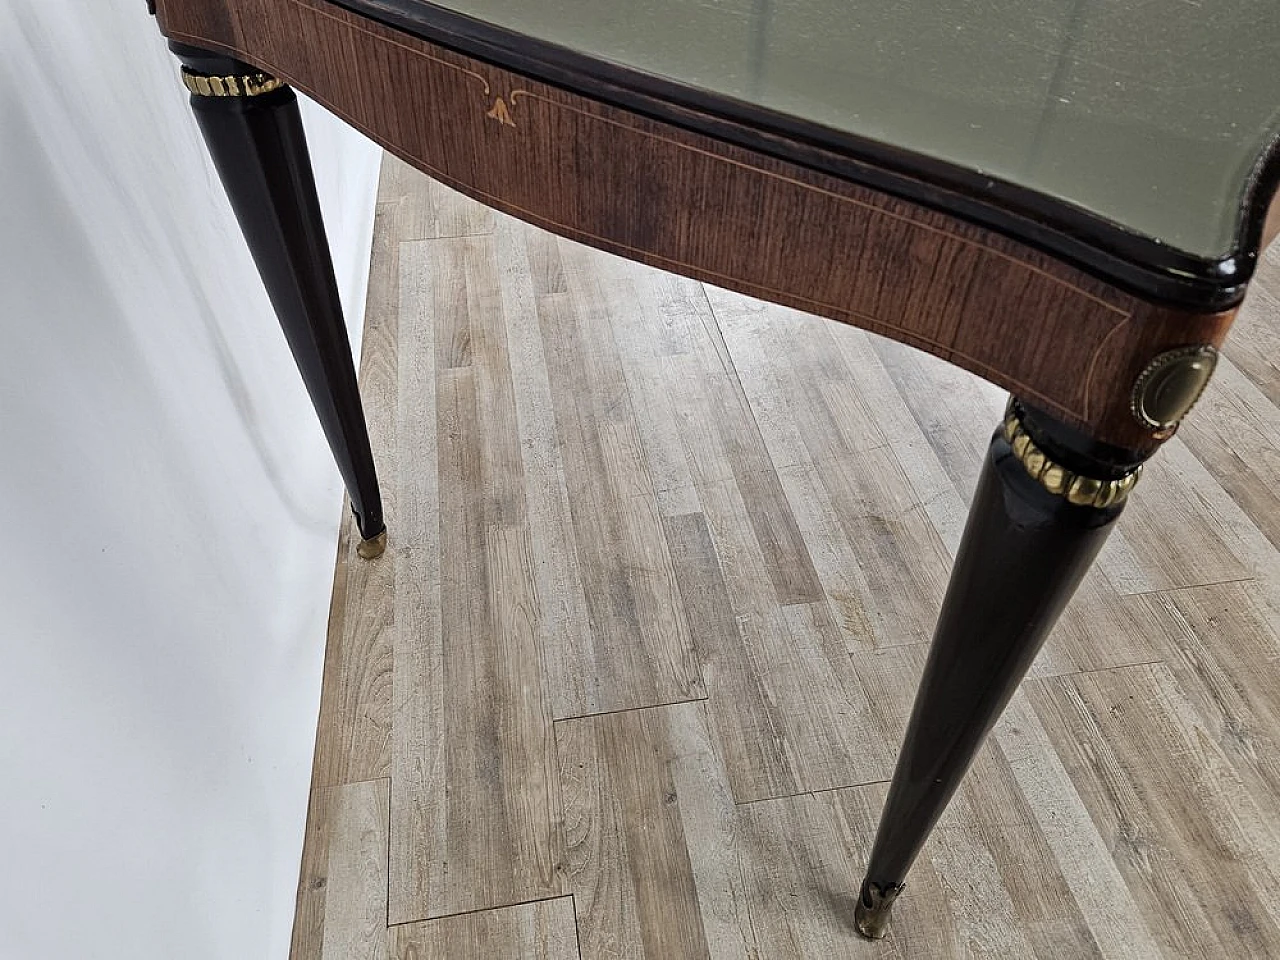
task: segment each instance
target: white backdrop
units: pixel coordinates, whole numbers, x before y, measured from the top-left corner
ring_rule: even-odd
[[[0,0],[0,501],[4,510],[0,549],[0,960],[285,958],[304,821],[340,501],[340,480],[197,132],[175,69],[142,0]],[[304,104],[330,238],[353,335],[360,327],[379,150],[351,130]]]

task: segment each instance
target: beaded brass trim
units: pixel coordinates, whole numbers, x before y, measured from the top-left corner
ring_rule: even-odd
[[[269,93],[284,86],[283,81],[268,74],[260,72],[241,76],[208,76],[192,72],[183,67],[181,75],[183,83],[189,91],[196,95],[208,97],[250,97]]]
[[[1030,476],[1040,482],[1050,493],[1065,497],[1071,504],[1101,508],[1121,504],[1131,492],[1142,472],[1141,464],[1119,480],[1100,480],[1075,473],[1052,461],[1034,444],[1011,407],[1006,414],[1003,426],[1003,435]]]

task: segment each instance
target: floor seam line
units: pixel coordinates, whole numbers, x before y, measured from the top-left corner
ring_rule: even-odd
[[[782,795],[756,798],[740,801],[734,799],[734,805],[739,807],[768,802],[810,796],[815,796],[828,793],[890,783],[888,778],[842,785]]]
[[[646,710],[651,710],[691,703],[705,702],[711,698],[707,696],[703,696],[654,704],[650,704],[589,713],[579,714],[551,719],[553,726],[556,724]]]
[[[388,923],[388,930],[404,926],[448,920],[501,910],[546,903],[567,898],[573,900],[572,892],[522,901],[472,909],[443,915]]]

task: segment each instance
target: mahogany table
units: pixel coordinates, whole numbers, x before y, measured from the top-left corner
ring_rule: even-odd
[[[621,256],[871,330],[937,355],[1012,391],[1008,411],[990,444],[855,912],[859,931],[880,938],[909,868],[989,731],[1119,516],[1146,460],[1171,436],[1204,387],[1260,252],[1280,219],[1272,202],[1280,175],[1280,23],[1271,0],[1109,2],[1050,0],[624,0],[154,0],[154,12],[177,57],[200,125],[337,459],[370,560],[386,541],[375,470],[292,84],[417,168],[498,210]]]

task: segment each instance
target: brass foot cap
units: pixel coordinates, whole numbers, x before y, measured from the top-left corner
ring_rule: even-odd
[[[863,937],[874,940],[883,939],[887,933],[890,915],[893,904],[905,885],[901,884],[890,884],[883,887],[874,883],[867,883],[864,887],[857,904],[854,915],[855,927]]]
[[[387,533],[384,529],[382,532],[371,538],[361,541],[357,546],[357,553],[362,559],[370,560],[379,557],[384,553],[387,542]]]

